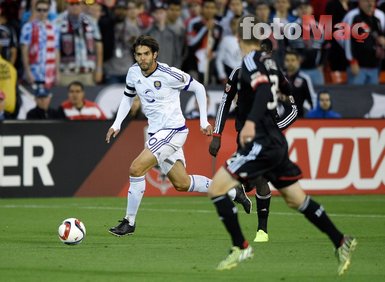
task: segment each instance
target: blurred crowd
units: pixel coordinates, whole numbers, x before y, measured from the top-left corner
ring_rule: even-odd
[[[273,55],[296,88],[308,88],[298,96],[303,101],[308,100],[311,110],[317,102],[316,98],[308,97],[314,85],[323,85],[331,83],[368,84],[385,83],[385,1],[364,0],[173,0],[0,0],[0,118],[15,118],[20,104],[19,85],[25,85],[30,88],[37,99],[49,97],[51,87],[56,86],[74,87],[73,83],[82,90],[86,85],[124,83],[127,71],[134,62],[131,46],[140,34],[152,35],[160,44],[159,61],[186,71],[205,85],[219,84],[224,85],[232,69],[241,63],[241,55],[235,33],[241,17],[254,14],[260,22],[269,24],[277,17],[282,24],[295,23],[302,24],[303,16],[314,15],[314,20],[319,22],[321,15],[331,15],[333,31],[337,30],[336,24],[343,22],[352,26],[357,23],[365,22],[368,36],[359,42],[355,39],[342,41],[328,38],[312,36],[309,41],[301,37],[295,40],[269,38],[272,43]],[[58,116],[66,118],[64,101]],[[97,114],[92,117],[103,118],[103,114]]]

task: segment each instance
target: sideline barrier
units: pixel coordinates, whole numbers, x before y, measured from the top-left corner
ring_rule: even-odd
[[[128,185],[128,169],[131,162],[143,149],[146,121],[133,121],[123,128],[118,138],[108,145],[103,140],[111,122],[88,121],[70,122],[29,122],[17,121],[0,123],[0,197],[52,197],[75,196],[126,196]],[[300,181],[304,188],[312,194],[385,194],[385,120],[299,120],[285,132],[289,145],[290,158],[299,164],[302,169],[304,178]],[[203,136],[199,131],[199,120],[187,121],[190,132],[185,148],[188,173],[211,176],[235,150],[234,142],[236,134],[233,129],[233,122],[229,120],[222,138],[222,147],[215,163],[207,151],[211,138]],[[147,175],[146,196],[174,195],[181,196],[191,195],[191,193],[181,193],[174,190],[169,182],[155,167]]]

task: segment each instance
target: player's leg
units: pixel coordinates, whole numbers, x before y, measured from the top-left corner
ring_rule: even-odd
[[[130,177],[130,185],[128,191],[127,200],[126,215],[118,226],[111,228],[109,232],[117,236],[121,236],[133,234],[135,230],[135,225],[136,217],[145,189],[145,173],[157,164],[157,160],[153,154],[149,149],[144,149],[136,159],[132,163],[130,167],[129,173]]]
[[[347,270],[350,264],[351,256],[357,244],[357,240],[352,237],[343,235],[336,227],[328,216],[323,207],[309,196],[305,194],[298,181],[286,185],[283,189],[276,185],[289,207],[296,209],[303,213],[307,219],[321,231],[327,234],[327,235],[333,243],[336,249],[336,255],[339,263],[338,268],[338,274],[341,275]]]
[[[264,177],[260,176],[255,179],[252,183],[256,188],[256,192],[255,196],[256,200],[256,205],[258,221],[258,225],[256,235],[254,242],[268,242],[269,239],[268,234],[267,227],[269,211],[271,196],[271,191],[267,181]]]
[[[207,193],[209,186],[211,182],[211,179],[201,175],[189,175],[186,170],[186,166],[185,161],[183,150],[179,149],[165,160],[159,163],[162,173],[166,174],[176,190],[182,192],[194,192]],[[251,209],[251,201],[247,196],[242,186],[231,189],[228,193],[231,200],[241,203],[247,213],[250,213]]]
[[[226,193],[231,189],[239,185],[239,182],[233,178],[227,170],[222,167],[217,171],[209,188],[209,196],[215,206],[220,219],[221,219],[231,237],[233,246],[229,255],[218,265],[217,269],[220,270],[229,269],[234,267],[241,261],[253,257],[253,251],[243,235],[239,223],[237,213],[237,209]]]

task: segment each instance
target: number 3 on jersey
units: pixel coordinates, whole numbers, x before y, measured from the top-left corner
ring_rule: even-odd
[[[278,101],[278,93],[277,95],[279,84],[279,79],[277,75],[269,75],[269,77],[271,84],[271,90],[273,97],[273,101],[267,103],[267,107],[269,110],[273,110],[277,107]]]

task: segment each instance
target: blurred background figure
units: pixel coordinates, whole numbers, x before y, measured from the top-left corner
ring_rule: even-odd
[[[36,107],[30,110],[27,114],[27,119],[30,120],[35,120],[56,119],[60,119],[65,117],[61,115],[60,115],[58,111],[50,107],[51,99],[52,95],[49,90],[43,87],[38,87],[35,91],[34,93],[35,97]]]
[[[21,102],[17,89],[17,72],[14,66],[10,62],[6,60],[1,56],[1,51],[2,47],[0,43],[0,90],[4,95],[6,99],[4,99],[4,109],[5,115],[7,119],[15,119],[17,116],[20,108]]]
[[[285,55],[284,63],[286,72],[285,73],[286,78],[291,82],[293,89],[293,95],[298,111],[298,118],[304,117],[305,109],[308,110],[313,109],[313,107],[316,103],[317,96],[314,90],[312,82],[309,76],[301,71],[300,70],[300,55],[296,51],[292,50],[288,50]]]
[[[163,3],[159,2],[155,3],[152,14],[154,21],[153,26],[146,34],[156,39],[160,46],[160,48],[157,60],[162,63],[166,63],[170,66],[177,67],[179,68],[181,64],[181,58],[176,56],[176,54],[181,54],[181,51],[175,51],[183,46],[178,46],[178,39],[176,35],[166,24],[167,20],[168,6]]]
[[[288,46],[296,50],[300,54],[301,58],[301,70],[308,75],[311,79],[314,85],[324,85],[323,64],[325,59],[324,44],[324,40],[323,35],[318,39],[314,37],[312,32],[310,32],[310,38],[305,40],[302,36],[295,40],[287,40]],[[311,16],[313,13],[313,9],[311,5],[309,0],[301,0],[298,5],[296,10],[298,15],[297,23],[303,26],[302,19],[303,16]],[[318,22],[314,23],[318,26]]]
[[[314,110],[309,111],[305,116],[307,118],[341,118],[341,114],[338,113],[332,110],[332,103],[330,94],[327,90],[323,90],[318,93],[318,96],[317,105]]]
[[[31,9],[35,10],[36,15],[34,20],[28,22],[22,27],[20,40],[22,59],[24,70],[24,75],[25,79],[32,87],[36,89],[36,84],[41,84],[46,88],[50,89],[57,80],[58,69],[60,60],[59,45],[59,40],[57,31],[52,23],[47,18],[50,5],[48,0],[35,0],[35,6]]]
[[[0,37],[1,53],[2,57],[13,65],[15,66],[17,57],[17,51],[18,45],[17,34],[14,28],[9,24],[6,15],[3,13],[5,12],[1,7],[0,9]]]
[[[174,66],[180,69],[187,50],[186,47],[186,29],[181,16],[182,9],[182,5],[181,0],[168,0],[167,21],[167,25],[174,33],[177,39],[177,41],[175,53],[176,61]]]
[[[103,48],[100,31],[98,26],[93,18],[83,12],[83,1],[79,0],[67,0],[68,5],[66,10],[57,17],[56,24],[60,34],[60,85],[67,85],[74,80],[80,80],[86,85],[93,85],[102,81],[103,75],[102,62],[103,64]]]
[[[361,42],[358,41],[352,37],[351,39],[341,42],[344,48],[346,58],[350,64],[347,72],[349,84],[359,85],[366,84],[379,84],[379,71],[381,64],[385,57],[385,14],[380,10],[376,8],[376,0],[358,0],[358,8],[354,9],[347,13],[342,22],[348,23],[351,26],[357,23],[363,22],[367,24],[370,35]]]
[[[5,118],[5,95],[0,89],[0,121],[4,120]]]
[[[96,103],[89,100],[85,99],[85,92],[84,85],[79,81],[72,81],[68,86],[68,100],[64,101],[61,105],[59,109],[59,114],[70,120],[105,120],[106,118],[103,112]]]
[[[137,2],[133,0],[117,0],[114,10],[115,16],[114,37],[114,41],[110,43],[113,50],[112,57],[104,63],[105,77],[105,81],[107,84],[118,83],[125,83],[126,81],[127,70],[134,62],[132,50],[132,46],[136,38],[142,33],[138,23],[138,15],[139,11],[137,6]]]
[[[200,82],[207,86],[210,83],[215,83],[215,77],[211,74],[214,74],[213,67],[216,68],[213,64],[219,43],[222,37],[223,29],[215,19],[216,9],[215,0],[205,0],[202,5],[202,9],[201,16],[196,17],[189,22],[187,29],[187,35],[188,55],[183,65],[182,69],[190,74]]]
[[[234,16],[230,22],[230,25],[232,33],[228,35],[224,36],[219,45],[216,60],[216,69],[218,74],[218,78],[221,84],[225,84],[233,69],[240,66],[242,61],[242,56],[238,41],[236,34],[239,23],[239,18]]]

